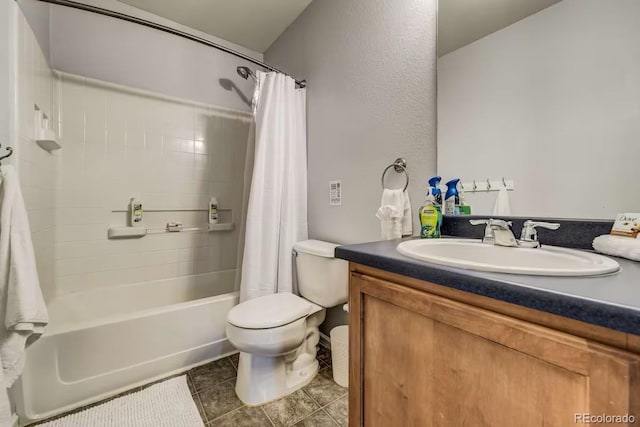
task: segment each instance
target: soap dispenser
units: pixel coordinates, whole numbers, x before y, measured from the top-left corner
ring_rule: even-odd
[[[420,236],[422,238],[440,238],[440,231],[442,223],[442,212],[439,204],[435,202],[435,198],[432,192],[431,186],[427,191],[424,204],[419,208],[419,218],[421,227]]]
[[[127,224],[131,227],[143,227],[143,210],[142,203],[138,200],[131,197],[128,212],[129,210],[129,224]]]

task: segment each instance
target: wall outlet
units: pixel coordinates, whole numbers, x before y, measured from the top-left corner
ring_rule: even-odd
[[[342,196],[342,186],[341,181],[337,180],[338,181],[329,181],[329,202],[330,206],[341,206]]]

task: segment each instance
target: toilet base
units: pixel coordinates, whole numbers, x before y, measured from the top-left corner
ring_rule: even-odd
[[[294,369],[295,363],[285,363],[286,356],[270,357],[255,355],[241,352],[235,390],[238,397],[245,405],[255,406],[279,399],[302,388],[311,382],[317,374],[319,369],[319,363],[315,358],[310,362]],[[309,354],[302,354],[303,358]]]
[[[325,309],[320,309],[306,318],[303,334],[300,345],[296,347],[289,347],[284,354],[279,351],[273,355],[250,353],[241,351],[239,360],[235,391],[239,399],[248,406],[257,406],[283,397],[309,384],[317,374],[319,369],[319,364],[316,358],[318,345],[320,336],[318,327],[325,319]],[[237,335],[231,335],[230,340],[237,348],[240,343]],[[244,348],[251,349],[251,345],[247,344]],[[262,348],[271,348],[262,344]],[[276,331],[271,331],[273,336]],[[236,339],[235,344],[232,338]]]

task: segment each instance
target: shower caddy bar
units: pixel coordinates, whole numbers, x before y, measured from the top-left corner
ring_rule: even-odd
[[[72,8],[90,12],[138,24],[174,35],[217,49],[243,59],[256,65],[278,73],[287,74],[272,66],[229,48],[200,37],[173,28],[119,12],[113,11],[99,7],[68,0],[38,0],[38,1]],[[301,81],[295,80],[296,84],[301,88],[306,87],[306,81]]]

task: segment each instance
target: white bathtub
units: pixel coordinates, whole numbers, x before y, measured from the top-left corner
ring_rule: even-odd
[[[235,269],[222,272],[142,283],[67,295],[53,300],[49,305],[50,323],[42,337],[28,349],[24,373],[16,388],[15,398],[21,424],[49,417],[108,397],[129,389],[222,357],[234,351],[225,334],[227,312],[238,303],[238,294],[234,290]]]

